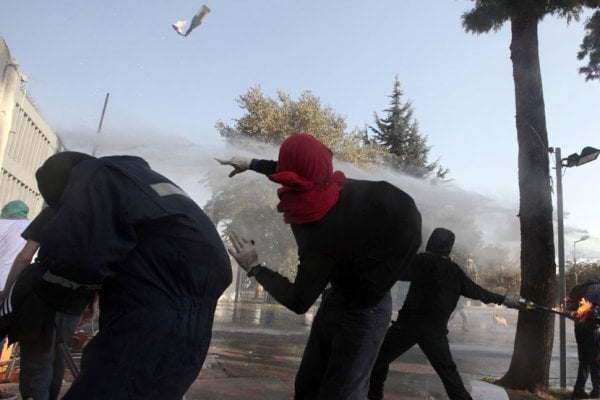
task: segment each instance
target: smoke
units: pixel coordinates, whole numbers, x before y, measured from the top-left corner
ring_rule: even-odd
[[[234,145],[222,143],[200,144],[181,137],[152,132],[142,133],[104,132],[100,134],[91,131],[61,132],[61,138],[67,149],[89,153],[95,152],[95,156],[120,155],[135,155],[144,158],[154,170],[166,176],[180,186],[200,205],[204,206],[211,197],[213,191],[232,183],[228,176],[230,168],[219,164],[214,158],[228,159],[235,155],[256,158],[277,159],[278,148],[253,141],[244,141]],[[423,217],[423,243],[435,227],[443,226],[456,232],[456,247],[479,249],[480,253],[471,254],[476,258],[485,256],[481,253],[486,245],[505,249],[513,260],[518,259],[520,240],[517,204],[507,204],[480,194],[464,190],[451,182],[421,180],[384,168],[365,171],[350,164],[335,160],[334,167],[343,171],[349,178],[387,181],[402,189],[413,197]],[[234,179],[262,179],[253,175]],[[275,193],[276,185],[269,183]]]
[[[363,171],[347,163],[337,162],[336,166],[345,172],[347,176],[360,179],[385,180],[397,186],[412,196],[421,212],[423,220],[423,242],[425,242],[433,229],[437,227],[444,227],[453,231],[456,235],[456,248],[472,249],[473,256],[477,258],[485,257],[481,253],[482,249],[487,246],[499,247],[505,250],[513,260],[518,259],[520,248],[520,236],[517,204],[504,204],[498,200],[476,193],[464,190],[452,182],[444,182],[436,179],[432,180],[417,179],[386,168],[381,168],[371,171]]]

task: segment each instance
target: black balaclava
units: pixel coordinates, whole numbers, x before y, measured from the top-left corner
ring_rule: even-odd
[[[48,158],[40,168],[35,172],[39,190],[46,203],[51,207],[56,207],[60,200],[67,185],[70,172],[78,163],[94,157],[87,154],[77,152],[65,151],[54,155]]]
[[[439,227],[434,229],[429,238],[426,247],[426,251],[448,257],[451,251],[454,244],[455,238],[455,234],[451,231],[444,228]]]

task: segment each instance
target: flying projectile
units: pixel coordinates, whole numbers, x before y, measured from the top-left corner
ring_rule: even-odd
[[[211,11],[206,5],[202,5],[202,6],[194,16],[186,32],[184,34],[183,29],[187,23],[187,21],[182,20],[175,22],[172,26],[177,33],[182,36],[187,36],[196,28],[201,25],[203,20]]]

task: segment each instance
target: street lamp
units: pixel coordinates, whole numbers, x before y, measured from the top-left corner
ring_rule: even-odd
[[[561,149],[558,147],[548,149],[550,152],[554,152],[556,162],[555,166],[556,178],[557,200],[557,220],[559,275],[559,296],[561,305],[563,305],[566,294],[564,247],[563,202],[562,185],[562,167],[566,168],[579,166],[594,160],[600,155],[600,150],[590,147],[584,147],[581,154],[574,153],[570,155],[565,159],[561,158]],[[560,386],[566,389],[566,346],[565,317],[561,315],[559,318],[560,366]]]
[[[575,285],[579,284],[578,283],[578,277],[576,267],[577,258],[576,257],[576,243],[589,239],[589,235],[583,235],[580,239],[573,242],[573,268],[575,279]]]

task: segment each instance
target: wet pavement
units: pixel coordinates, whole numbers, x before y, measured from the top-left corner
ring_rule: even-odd
[[[199,376],[186,395],[187,400],[203,399],[216,400],[263,399],[276,400],[293,399],[294,378],[307,339],[315,309],[304,315],[297,315],[281,306],[273,304],[238,304],[230,302],[221,302],[218,307],[215,318],[213,337],[206,362]],[[468,317],[468,331],[463,331],[460,315],[449,323],[449,338],[455,361],[468,389],[475,400],[531,400],[536,398],[524,392],[507,391],[496,385],[483,381],[500,378],[509,367],[513,345],[517,312],[503,307],[470,306],[465,309]],[[442,400],[448,398],[439,379],[418,347],[414,347],[391,364],[389,377],[386,383],[385,400],[406,399]],[[567,390],[572,388],[577,368],[577,354],[570,321],[567,321]],[[558,342],[556,340],[551,368],[551,386],[559,386]],[[17,394],[17,383],[0,384],[0,389]],[[506,318],[507,326],[496,324],[494,314]],[[65,382],[63,392],[68,388],[70,382]]]

